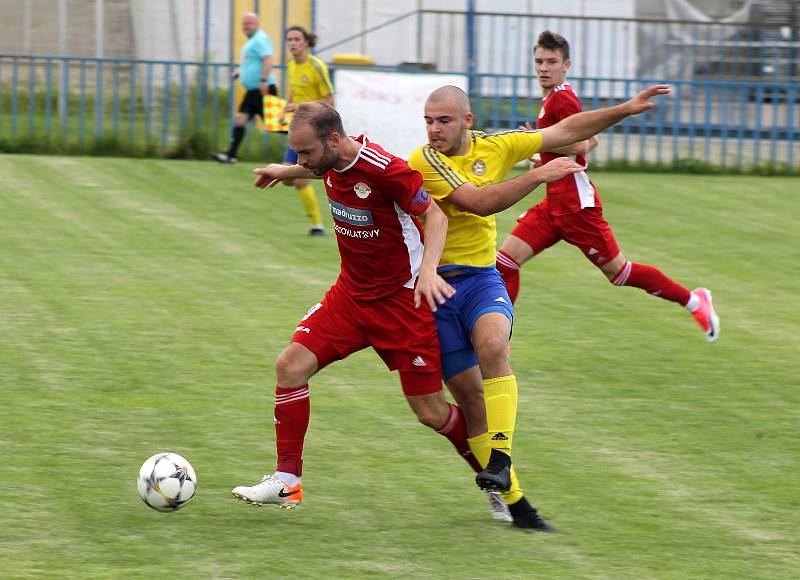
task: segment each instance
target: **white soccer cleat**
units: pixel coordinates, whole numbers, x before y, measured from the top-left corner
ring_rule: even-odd
[[[718,339],[720,331],[720,320],[713,307],[711,291],[705,288],[697,288],[691,292],[697,295],[700,301],[700,306],[691,314],[701,327],[708,341],[713,343]]]
[[[260,483],[253,486],[237,486],[232,491],[232,495],[238,500],[257,506],[264,504],[275,504],[282,509],[292,509],[297,507],[303,499],[302,482],[294,486],[289,486],[279,478],[273,475],[264,475]]]
[[[500,492],[492,490],[486,490],[486,494],[490,511],[494,520],[506,522],[512,522],[513,518],[506,503],[505,502]]]

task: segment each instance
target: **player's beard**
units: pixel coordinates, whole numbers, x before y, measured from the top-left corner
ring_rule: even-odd
[[[446,151],[442,151],[443,154],[448,157],[458,154],[461,149],[465,139],[467,135],[466,125],[462,123],[461,127],[459,129],[451,147],[449,147]]]
[[[446,151],[442,151],[447,157],[451,157],[454,155],[458,155],[458,152],[461,151],[461,147],[464,143],[464,139],[467,133],[467,129],[466,126],[462,126],[458,131],[458,134],[453,142],[453,146]]]
[[[335,151],[328,146],[327,142],[326,142],[322,153],[318,162],[313,165],[307,165],[306,167],[316,175],[321,176],[334,167],[339,160],[339,157]]]

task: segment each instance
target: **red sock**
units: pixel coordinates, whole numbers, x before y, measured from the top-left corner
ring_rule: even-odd
[[[520,277],[519,270],[520,266],[506,253],[502,250],[498,250],[496,258],[496,266],[500,273],[505,283],[511,302],[515,303],[519,292],[520,284]]]
[[[456,405],[449,404],[450,411],[447,419],[443,427],[437,431],[446,437],[451,442],[458,452],[476,473],[480,472],[482,469],[469,447],[467,440],[466,426],[462,410]]]
[[[665,275],[657,268],[647,265],[635,263],[628,261],[612,281],[616,286],[631,286],[640,288],[653,295],[685,306],[690,298],[690,291]]]
[[[308,384],[297,388],[290,388],[276,387],[276,397],[274,415],[275,419],[276,445],[278,458],[276,470],[296,474],[299,478],[302,474],[302,454],[305,435],[308,427],[310,415],[310,405]]]

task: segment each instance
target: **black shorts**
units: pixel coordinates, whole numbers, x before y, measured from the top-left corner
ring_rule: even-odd
[[[246,114],[250,117],[257,115],[263,118],[263,97],[259,89],[249,89],[246,93],[240,104],[238,111]],[[271,83],[268,87],[268,94],[277,96],[277,86]]]

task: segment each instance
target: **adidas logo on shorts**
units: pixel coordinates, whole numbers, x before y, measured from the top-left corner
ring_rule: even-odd
[[[412,365],[419,367],[423,367],[427,366],[427,364],[422,357],[418,355],[412,361]]]

